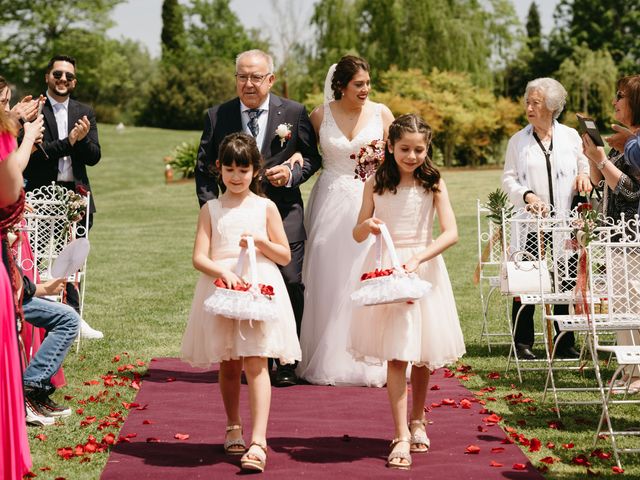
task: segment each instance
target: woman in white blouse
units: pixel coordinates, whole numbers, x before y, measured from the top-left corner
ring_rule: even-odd
[[[566,103],[567,92],[559,82],[550,78],[538,78],[528,83],[524,94],[526,115],[529,124],[509,139],[502,180],[503,188],[516,208],[526,207],[536,212],[548,212],[552,210],[558,214],[570,210],[573,197],[579,192],[587,192],[591,190],[588,159],[582,154],[582,141],[577,131],[558,122],[558,118]],[[522,359],[536,359],[532,349],[534,338],[534,305],[527,305],[522,309],[514,335],[518,357]],[[573,333],[569,332],[563,336],[557,348],[556,356],[563,358],[577,357],[578,353],[574,347]],[[568,306],[558,305],[553,309],[556,314],[568,314]],[[513,322],[520,307],[520,302],[514,299],[512,314]],[[526,242],[535,244],[535,237]]]

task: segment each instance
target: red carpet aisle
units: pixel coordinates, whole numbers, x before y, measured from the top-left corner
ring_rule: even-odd
[[[397,472],[384,467],[392,430],[386,390],[354,387],[326,387],[300,385],[283,389],[273,389],[272,404],[268,434],[269,448],[266,472],[260,478],[267,479],[388,478],[507,479],[543,479],[516,445],[500,443],[506,436],[498,425],[488,426],[483,420],[489,415],[480,412],[482,406],[473,401],[470,409],[456,408],[446,405],[432,409],[427,418],[434,423],[427,427],[433,447],[428,454],[413,454],[413,466],[410,472]],[[129,442],[114,446],[101,479],[153,479],[234,478],[239,472],[239,457],[224,456],[222,446],[225,418],[218,389],[216,373],[191,368],[177,359],[153,359],[135,402],[141,406],[131,411],[119,435],[135,434]],[[472,399],[473,395],[454,378],[445,378],[440,370],[433,375],[431,385],[438,384],[441,389],[429,392],[428,401],[440,403],[444,399],[453,399],[457,404],[465,398]],[[247,389],[243,384],[241,401],[243,415],[248,424]],[[479,454],[464,454],[470,443],[480,448]],[[520,464],[524,470],[513,469],[514,464]],[[491,467],[492,460],[504,467]],[[505,450],[492,453],[492,447]],[[249,432],[245,430],[245,439],[250,439]]]

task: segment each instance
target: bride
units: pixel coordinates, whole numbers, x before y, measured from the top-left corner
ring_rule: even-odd
[[[352,312],[350,294],[357,284],[367,247],[354,241],[351,233],[356,222],[361,202],[364,183],[360,178],[355,178],[356,156],[363,146],[374,140],[386,140],[389,125],[394,120],[391,111],[382,104],[371,102],[368,98],[371,89],[368,63],[364,59],[347,55],[329,69],[325,83],[325,103],[314,110],[310,116],[323,156],[323,170],[315,184],[306,207],[305,225],[308,235],[302,276],[305,287],[305,301],[301,332],[302,360],[297,370],[299,376],[312,384],[384,386],[387,370],[380,366],[370,366],[354,361],[346,347]]]

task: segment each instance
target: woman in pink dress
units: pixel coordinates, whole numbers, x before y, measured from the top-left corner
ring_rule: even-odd
[[[41,141],[43,129],[43,116],[24,124],[24,136],[20,147],[16,148],[17,122],[9,118],[5,112],[0,109],[0,241],[2,253],[0,262],[0,478],[10,480],[18,480],[28,473],[31,466],[29,446],[26,433],[25,412],[20,360],[18,350],[18,338],[17,321],[22,322],[22,310],[13,306],[21,306],[21,300],[18,294],[22,279],[8,247],[7,236],[8,228],[18,222],[24,209],[24,197],[22,167],[29,155],[36,140]]]

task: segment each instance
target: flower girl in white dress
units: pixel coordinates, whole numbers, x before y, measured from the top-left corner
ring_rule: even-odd
[[[396,303],[355,308],[350,330],[348,349],[355,359],[371,364],[387,363],[387,387],[395,428],[395,436],[387,463],[390,468],[409,469],[411,464],[410,452],[426,452],[430,445],[425,429],[424,409],[430,371],[455,361],[466,352],[452,289],[441,253],[457,242],[458,237],[455,217],[449,199],[446,186],[427,154],[431,138],[431,129],[420,117],[410,114],[397,118],[389,128],[389,138],[384,162],[365,184],[361,209],[352,235],[357,242],[362,242],[372,234],[380,234],[380,223],[386,224],[393,241],[400,262],[408,272],[415,272],[422,279],[431,283],[432,288],[425,296],[413,303]],[[410,377],[412,401],[409,426],[407,424],[407,390],[406,373],[408,363],[412,364]],[[363,272],[373,271],[376,264],[375,246],[371,247],[365,260]],[[434,209],[438,216],[441,234],[436,238],[432,238]],[[391,265],[388,255],[383,260],[383,265]]]
[[[267,364],[267,358],[277,358],[284,364],[293,363],[302,357],[297,337],[295,319],[284,282],[276,264],[283,265],[289,263],[291,255],[282,220],[275,204],[266,198],[256,195],[261,158],[254,137],[243,133],[235,133],[227,136],[221,144],[217,164],[225,191],[219,198],[211,200],[202,207],[199,216],[193,255],[193,264],[202,274],[197,284],[188,323],[182,342],[182,358],[195,366],[208,367],[214,363],[220,362],[219,383],[227,419],[224,447],[226,453],[232,455],[244,454],[241,459],[242,470],[263,471],[266,463],[266,431],[270,406],[271,388]],[[255,244],[258,277],[261,283],[272,286],[274,293],[272,298],[278,310],[278,320],[272,322],[237,320],[209,313],[203,308],[204,301],[215,292],[214,281],[223,281],[227,289],[246,284],[234,271],[242,247],[247,247],[246,236],[252,236]],[[243,367],[247,378],[252,426],[251,444],[247,450],[243,441],[239,405],[240,381]]]

